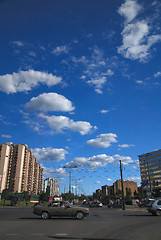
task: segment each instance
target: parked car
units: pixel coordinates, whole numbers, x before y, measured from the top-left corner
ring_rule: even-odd
[[[141,208],[145,207],[149,207],[155,200],[156,199],[147,199],[143,200],[143,201],[138,203],[138,206]]]
[[[157,216],[161,216],[161,199],[158,199],[154,201],[147,209],[151,214]]]
[[[108,204],[108,207],[111,208],[122,208],[122,204],[120,203],[115,202],[115,203]]]
[[[103,207],[103,204],[99,202],[93,202],[91,203],[90,203],[89,207],[93,208],[97,207],[95,208]]]
[[[80,220],[82,219],[89,214],[89,209],[87,208],[80,207],[76,207],[70,204],[69,202],[65,201],[54,201],[52,202],[47,202],[47,203],[42,205],[38,205],[34,206],[34,208],[33,213],[40,216],[44,219],[46,219],[50,218],[54,216],[65,217],[75,217]]]

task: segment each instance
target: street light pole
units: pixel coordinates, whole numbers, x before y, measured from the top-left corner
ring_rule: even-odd
[[[122,203],[123,201],[122,207],[124,211],[125,209],[125,204],[124,191],[123,179],[122,170],[122,164],[120,159],[120,170],[121,178],[122,192]]]

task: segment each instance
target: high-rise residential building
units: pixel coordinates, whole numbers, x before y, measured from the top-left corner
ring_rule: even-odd
[[[60,191],[58,181],[56,179],[52,178],[48,178],[44,180],[44,191],[45,193],[48,186],[50,187],[50,195],[51,197],[55,196],[59,196],[60,195]]]
[[[143,191],[147,197],[160,196],[161,196],[161,149],[159,150],[154,151],[144,154],[138,156],[139,158],[140,168],[142,184]]]
[[[40,165],[32,154],[31,151],[26,144],[14,144],[10,142],[5,143],[7,144],[0,144],[0,194],[4,189],[8,189],[11,192],[16,192],[20,193],[24,191],[28,191],[31,194],[36,194],[42,191],[42,178],[43,170],[40,166]]]

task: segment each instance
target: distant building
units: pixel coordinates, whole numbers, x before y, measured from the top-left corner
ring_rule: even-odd
[[[161,196],[161,149],[159,150],[158,150],[144,154],[138,156],[139,158],[140,168],[142,184],[142,188],[144,193],[147,197],[158,196],[158,197]]]
[[[60,191],[58,181],[56,179],[52,178],[48,178],[44,180],[44,185],[43,183],[44,189],[44,191],[45,193],[48,185],[50,188],[50,195],[51,197],[55,196],[59,196],[60,195]]]
[[[126,196],[130,196],[130,194],[133,198],[135,195],[135,193],[138,193],[137,184],[136,182],[130,181],[123,181],[124,191],[124,195]],[[121,180],[117,180],[113,185],[114,194],[122,194],[121,191],[122,191],[122,187]]]
[[[109,196],[113,195],[113,185],[111,186],[105,185],[101,187],[102,189],[102,193],[106,195],[104,196]]]
[[[28,191],[30,195],[31,194],[36,194],[40,192],[42,192],[42,178],[43,170],[40,166],[40,165],[36,160],[36,158],[32,155],[31,151],[26,144],[13,144],[12,142],[8,142],[5,144],[0,144],[0,192],[1,194],[4,189],[8,189],[11,192],[16,192],[20,193],[24,191]]]

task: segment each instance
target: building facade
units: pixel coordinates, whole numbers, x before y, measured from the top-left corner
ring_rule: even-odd
[[[20,193],[24,191],[28,191],[30,195],[31,194],[37,194],[41,192],[42,192],[42,178],[43,170],[40,166],[40,165],[32,154],[31,151],[26,144],[14,144],[10,142],[5,143],[7,144],[0,144],[0,192],[1,194],[4,189],[8,189],[11,192],[16,192]]]
[[[159,150],[158,150],[144,154],[138,156],[139,158],[140,170],[141,174],[142,186],[144,194],[148,197],[159,196],[161,196],[161,149]]]
[[[132,181],[126,180],[128,181],[123,181],[124,193],[124,195],[128,197],[129,196],[130,196],[134,197],[136,192],[137,193],[138,193],[137,184],[137,183]],[[121,194],[122,190],[122,185],[121,180],[118,180],[113,184],[113,188],[114,194]]]
[[[50,195],[51,197],[55,196],[59,196],[60,194],[60,188],[57,180],[53,178],[48,178],[44,180],[44,185],[43,183],[44,187],[44,192],[46,192],[48,185],[50,188]]]

